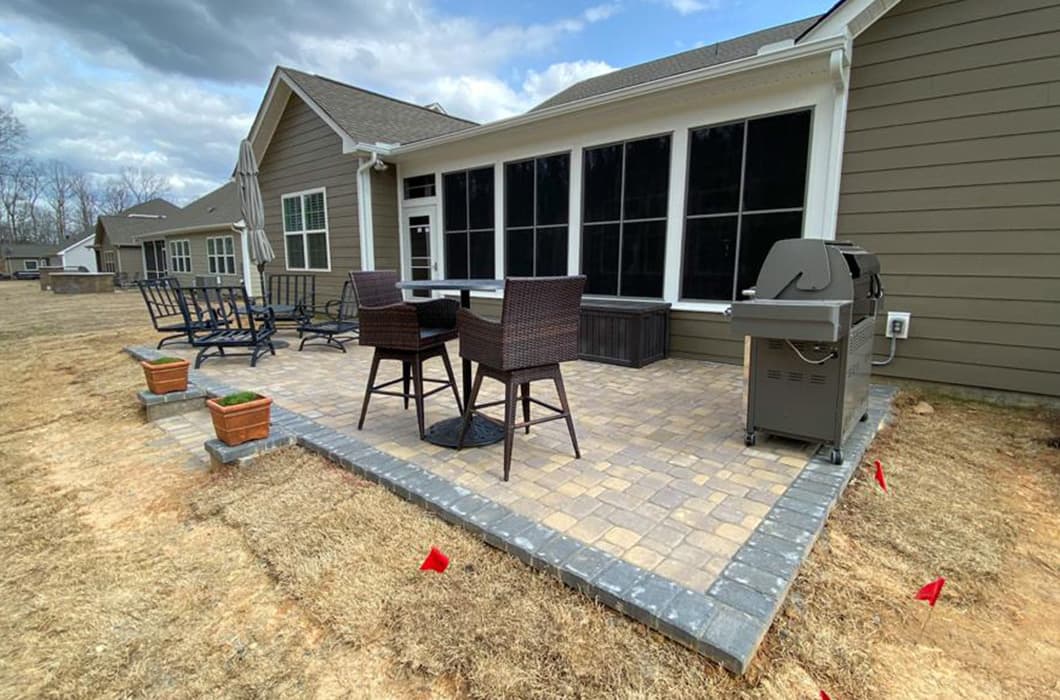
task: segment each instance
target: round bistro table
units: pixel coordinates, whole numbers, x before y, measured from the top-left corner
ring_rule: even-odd
[[[401,281],[396,285],[399,289],[415,291],[460,291],[460,307],[470,309],[471,291],[498,291],[504,289],[504,280],[494,279],[439,279],[435,280]],[[496,422],[477,414],[472,417],[472,421],[464,441],[464,447],[484,446],[504,440],[504,427]],[[446,419],[432,425],[426,430],[425,439],[433,444],[457,449],[462,422],[462,415],[452,418]],[[462,400],[466,402],[470,396],[472,381],[472,369],[470,360],[462,358],[462,375],[463,389]]]

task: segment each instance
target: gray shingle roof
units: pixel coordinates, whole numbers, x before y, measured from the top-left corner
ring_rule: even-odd
[[[30,243],[5,243],[0,246],[0,255],[5,258],[47,258],[57,254],[61,247],[53,245]]]
[[[361,143],[403,143],[446,134],[472,127],[477,123],[329,79],[284,67],[279,68],[292,80],[351,137]]]
[[[585,80],[575,84],[536,106],[531,111],[552,107],[708,67],[755,55],[758,50],[765,45],[796,38],[817,21],[818,16],[805,19],[752,33],[736,38],[669,56]]]
[[[97,231],[101,226],[106,234],[111,245],[139,245],[138,241],[132,240],[135,235],[159,230],[167,226],[167,219],[180,212],[180,208],[164,199],[156,198],[129,208],[116,215],[100,216],[97,223]],[[163,218],[149,218],[131,215],[155,215]],[[97,235],[96,244],[100,243]]]
[[[218,229],[227,228],[242,219],[239,190],[237,183],[233,180],[193,201],[173,215],[166,218],[162,226],[156,232],[162,234],[168,231],[203,227],[215,225]]]

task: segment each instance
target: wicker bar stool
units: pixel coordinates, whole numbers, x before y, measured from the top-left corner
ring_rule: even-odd
[[[532,425],[562,418],[566,421],[576,459],[581,457],[559,363],[577,359],[580,304],[585,282],[585,276],[543,278],[509,278],[506,282],[500,323],[484,319],[462,308],[458,311],[458,327],[461,357],[479,362],[471,395],[466,397],[460,441],[461,447],[473,414],[483,409],[503,404],[505,408],[504,481],[509,480],[513,439],[516,428],[524,428],[528,434]],[[551,378],[557,390],[560,408],[531,397],[530,383]],[[482,382],[487,376],[505,385],[505,400],[475,404]],[[550,415],[531,418],[531,403],[549,409]],[[524,420],[516,424],[516,410],[521,401]]]
[[[445,343],[457,337],[455,326],[456,314],[459,305],[455,300],[435,299],[413,303],[405,302],[396,285],[400,278],[395,271],[374,271],[370,272],[350,272],[349,277],[357,298],[360,327],[359,344],[375,348],[357,429],[362,429],[372,394],[402,397],[407,410],[411,398],[415,405],[420,439],[425,436],[424,398],[451,388],[459,410],[462,406]],[[381,360],[394,360],[402,362],[402,377],[379,384],[374,383]],[[423,362],[434,357],[441,357],[448,379],[425,378],[423,374]],[[403,383],[401,393],[387,389],[399,382]],[[428,391],[423,390],[425,382],[440,385]]]

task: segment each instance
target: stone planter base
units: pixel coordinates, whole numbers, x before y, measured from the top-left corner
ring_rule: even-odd
[[[139,391],[138,400],[144,408],[149,422],[202,409],[205,404],[206,398],[206,392],[192,385],[185,391],[162,394],[156,394],[149,391]]]

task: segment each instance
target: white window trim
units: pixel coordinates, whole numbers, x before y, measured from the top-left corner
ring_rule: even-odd
[[[190,239],[177,239],[168,241],[168,251],[170,272],[181,274],[193,274],[193,263],[192,259]],[[186,254],[177,255],[174,251],[174,246],[181,244],[185,246]],[[178,270],[175,262],[179,259],[186,261],[187,265],[187,270]]]
[[[206,238],[206,247],[207,273],[210,275],[218,275],[231,276],[239,274],[236,262],[234,235],[221,235],[219,236],[211,236]],[[227,246],[223,243],[224,239],[230,240],[232,244],[232,253],[210,254],[209,247],[211,241],[222,241],[221,247],[222,251],[226,250]],[[227,265],[224,265],[225,271],[215,270],[211,270],[211,263],[218,258],[222,260],[229,257],[232,257],[232,272],[227,272]]]
[[[285,269],[289,271],[310,272],[331,272],[330,236],[329,227],[328,201],[326,187],[321,187],[281,194],[280,210],[281,226],[284,244],[284,261]],[[284,204],[285,200],[298,197],[303,199],[302,206],[303,226],[305,213],[304,196],[321,192],[323,196],[324,208],[324,228],[308,231],[286,232],[286,220],[284,214]],[[323,268],[308,267],[309,257],[307,243],[305,239],[307,234],[316,234],[323,233],[325,237],[325,243],[327,259],[327,266]],[[303,236],[303,253],[306,266],[302,267],[290,267],[287,242],[289,237],[297,235]]]
[[[24,259],[23,262],[23,269],[26,271],[36,271],[40,269],[40,265],[38,260],[30,259]],[[32,263],[33,267],[29,267]]]

